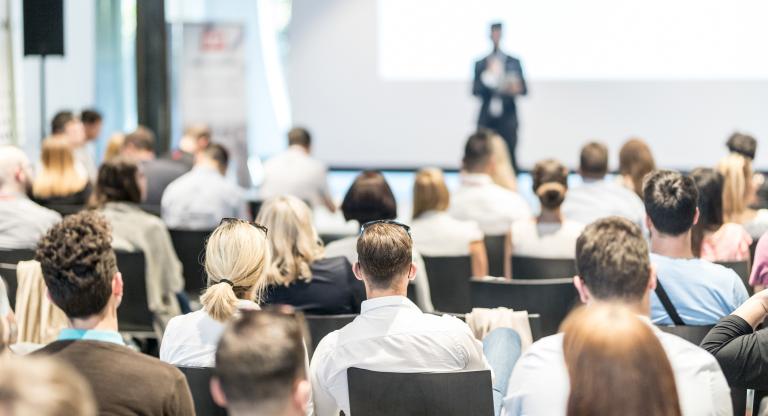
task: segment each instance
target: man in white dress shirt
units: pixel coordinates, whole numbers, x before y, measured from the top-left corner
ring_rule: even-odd
[[[574,278],[574,283],[584,303],[619,302],[635,310],[639,318],[650,325],[650,295],[656,285],[656,276],[649,259],[648,246],[639,227],[621,217],[609,217],[588,225],[577,241],[576,259],[579,275]],[[504,415],[565,415],[570,389],[569,378],[563,356],[563,333],[541,339],[532,345],[517,363],[508,384],[507,395],[504,399]],[[715,358],[702,349],[676,336],[652,327],[663,347],[673,368],[682,414],[688,416],[719,415],[732,415],[729,386]],[[627,386],[627,388],[641,388],[641,386]]]
[[[491,154],[491,134],[487,131],[481,130],[470,136],[466,144],[464,153],[460,187],[451,195],[451,206],[448,212],[457,219],[475,221],[480,227],[484,234],[494,236],[507,234],[513,222],[520,219],[528,219],[531,215],[530,208],[521,196],[494,183],[491,176],[495,169],[495,164]]]
[[[481,345],[467,325],[455,317],[424,314],[406,296],[408,282],[415,277],[416,269],[412,262],[412,242],[406,226],[390,222],[375,222],[365,227],[357,243],[358,259],[353,268],[356,276],[365,282],[367,298],[361,305],[361,314],[353,322],[323,338],[315,351],[310,368],[310,376],[316,416],[337,416],[339,410],[351,416],[346,370],[351,367],[388,372],[446,372],[490,369],[489,360],[493,365],[496,381],[493,390],[506,391],[506,385],[499,384],[510,371],[520,352],[520,337],[509,328],[500,328],[488,334]],[[500,408],[501,393],[493,398],[498,402],[497,413]]]
[[[310,153],[311,147],[311,135],[305,128],[295,127],[288,134],[289,147],[286,151],[267,160],[264,165],[264,178],[260,191],[261,197],[265,200],[276,196],[287,195],[292,195],[303,200],[312,206],[325,206],[330,212],[335,212],[336,208],[331,198],[327,180],[327,167],[320,161],[311,157]]]
[[[642,228],[645,215],[643,202],[634,192],[613,180],[606,179],[608,168],[608,148],[601,143],[590,142],[581,149],[579,172],[583,180],[583,184],[568,191],[562,209],[564,216],[569,219],[584,224],[589,224],[598,219],[610,216],[619,216],[629,219]]]

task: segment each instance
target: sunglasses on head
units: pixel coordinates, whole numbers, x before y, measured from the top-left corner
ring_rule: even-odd
[[[363,224],[360,229],[360,236],[364,233],[366,229],[372,225],[379,224],[386,224],[395,225],[400,227],[404,229],[409,236],[411,235],[411,230],[410,226],[395,220],[373,220],[375,221],[370,221]]]
[[[268,236],[268,228],[263,225],[253,221],[248,221],[236,218],[225,217],[227,218],[222,218],[219,225],[227,223],[246,223],[262,231]]]

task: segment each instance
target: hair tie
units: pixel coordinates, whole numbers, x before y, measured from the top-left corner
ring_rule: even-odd
[[[232,287],[234,287],[234,283],[231,281],[227,279],[220,279],[216,284],[225,283],[231,286]]]

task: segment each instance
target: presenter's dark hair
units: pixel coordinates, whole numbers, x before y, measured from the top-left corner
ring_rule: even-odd
[[[593,178],[600,178],[604,177],[608,169],[608,149],[604,144],[597,142],[590,142],[582,147],[580,157],[580,172],[584,177]]]
[[[302,127],[294,127],[289,131],[288,136],[289,145],[299,145],[304,147],[309,148],[311,144],[311,136],[308,130]]]
[[[483,170],[490,162],[492,158],[492,146],[491,139],[493,132],[483,129],[477,131],[468,138],[465,147],[463,159],[463,166],[466,171],[471,172],[475,172]]]
[[[713,169],[709,168],[697,168],[689,174],[694,181],[699,193],[699,200],[698,204],[699,212],[699,221],[693,226],[692,233],[692,244],[693,254],[697,257],[701,255],[701,244],[705,234],[708,232],[714,232],[718,230],[724,222],[723,209],[723,200],[722,200],[724,177],[720,173]]]
[[[102,116],[97,110],[93,109],[86,109],[81,112],[80,118],[83,123],[87,124],[91,124],[96,123],[102,121]]]
[[[346,220],[356,220],[360,224],[376,220],[395,219],[397,216],[397,206],[396,201],[391,189],[383,175],[377,171],[363,171],[356,178],[350,187],[345,196],[341,206],[342,211]]]
[[[500,22],[495,22],[490,25],[490,29],[491,31],[502,30],[503,28],[503,24]]]
[[[676,236],[687,232],[693,225],[699,198],[699,193],[692,178],[670,170],[659,170],[649,174],[645,181],[643,191],[643,196],[646,212],[654,226],[659,232],[669,235]]]
[[[51,122],[51,134],[60,134],[64,132],[67,124],[72,121],[76,119],[74,113],[68,110],[63,110],[55,114]]]
[[[731,152],[739,154],[751,160],[753,160],[756,154],[757,142],[755,138],[749,135],[738,132],[734,132],[727,141],[726,145]]]

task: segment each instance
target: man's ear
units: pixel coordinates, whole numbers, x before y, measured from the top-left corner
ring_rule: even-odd
[[[210,380],[210,387],[211,395],[215,403],[221,407],[226,408],[227,404],[227,400],[225,395],[221,387],[219,379],[213,375]]]
[[[650,266],[650,275],[649,277],[647,290],[650,291],[655,291],[655,290],[657,286],[657,282],[656,265],[652,264]]]
[[[415,280],[415,277],[417,273],[417,268],[415,264],[411,263],[408,275],[408,280],[411,281]]]
[[[122,274],[119,271],[114,274],[112,281],[112,295],[118,299],[118,306],[121,301],[123,296],[124,287],[124,283],[122,278]]]
[[[576,289],[579,294],[580,299],[582,303],[586,304],[590,302],[592,298],[590,293],[588,289],[579,275],[575,275],[573,278],[573,282]]]
[[[294,387],[292,399],[292,404],[295,409],[300,409],[300,414],[307,414],[307,410],[311,394],[311,385],[309,381],[305,379],[302,379],[295,382]]]
[[[363,281],[363,276],[360,264],[359,262],[355,262],[353,266],[353,272],[355,276],[358,280]]]
[[[646,214],[644,221],[645,221],[646,229],[650,231],[648,232],[651,232],[653,228],[653,224],[651,220],[649,215]]]

